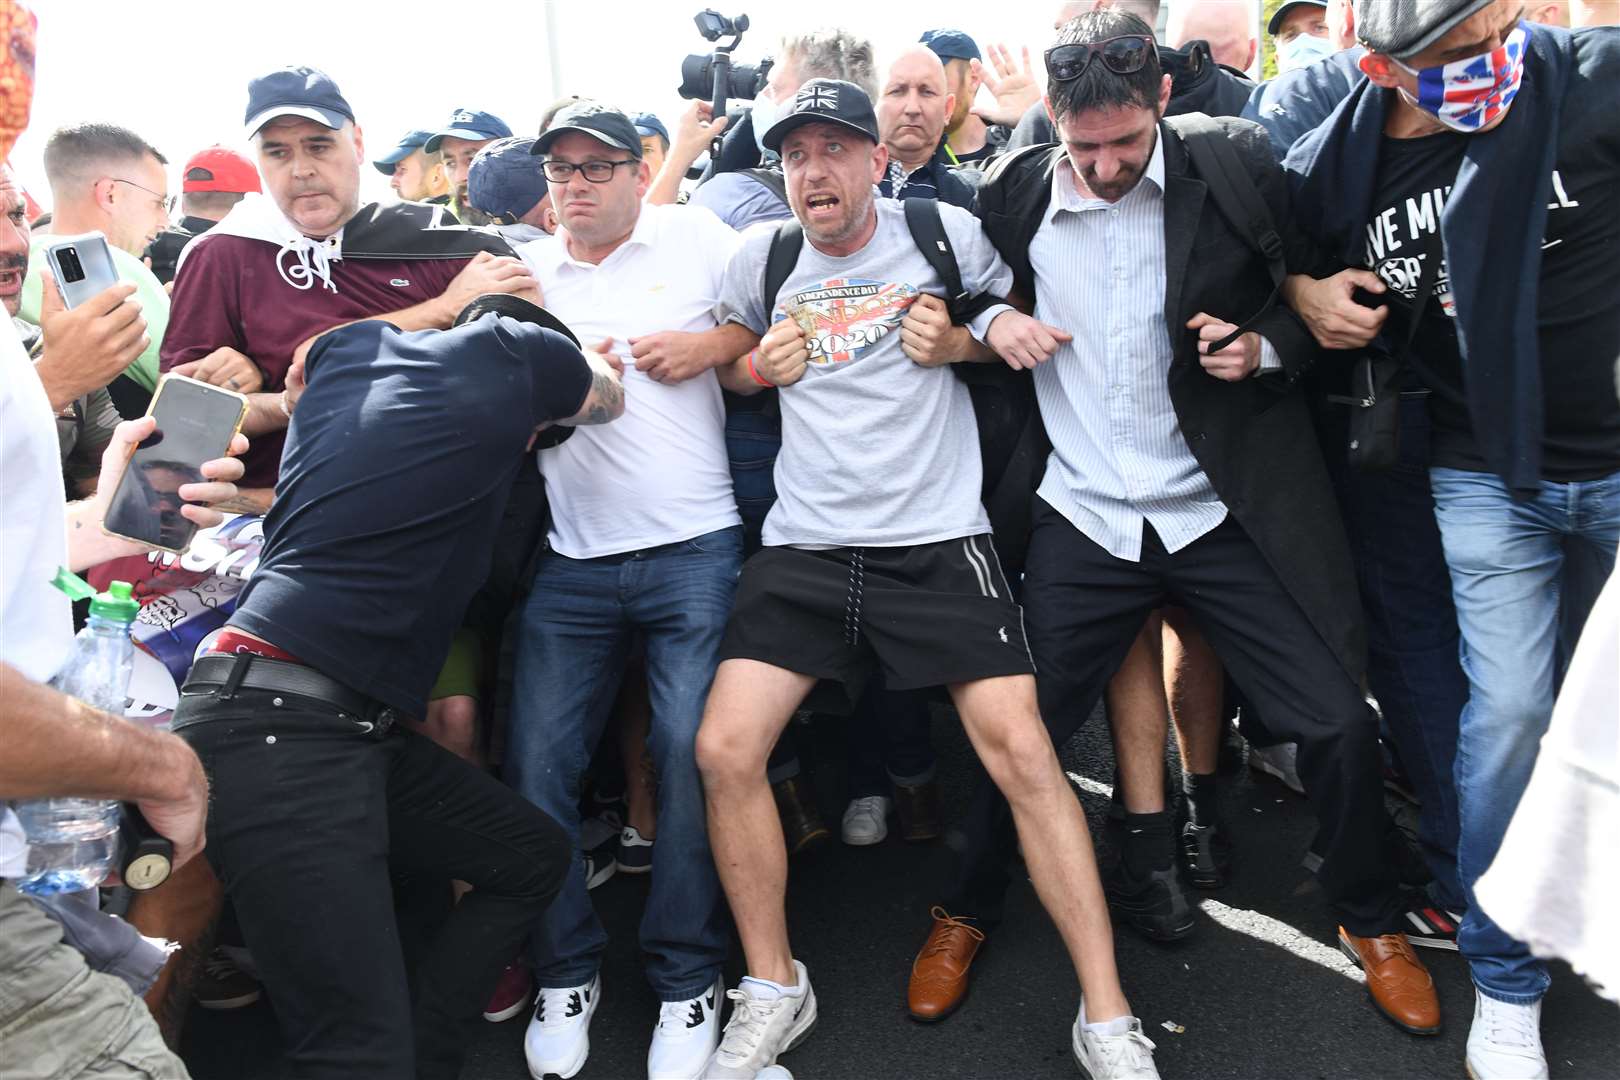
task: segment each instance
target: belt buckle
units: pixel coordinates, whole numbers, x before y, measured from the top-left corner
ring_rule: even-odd
[[[379,737],[387,735],[391,730],[398,718],[395,710],[390,707],[384,707],[376,716],[374,722],[376,726],[375,732]]]

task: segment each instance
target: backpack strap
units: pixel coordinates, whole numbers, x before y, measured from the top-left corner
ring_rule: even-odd
[[[1180,138],[1217,208],[1249,246],[1264,259],[1273,284],[1272,292],[1261,309],[1225,338],[1210,344],[1209,352],[1219,352],[1247,331],[1277,303],[1287,272],[1283,243],[1270,210],[1222,127],[1203,113],[1188,113],[1165,118],[1165,122]]]
[[[785,176],[781,169],[768,167],[754,167],[739,171],[755,180],[774,194],[785,206],[788,202],[786,192]]]
[[[767,325],[781,288],[796,266],[803,247],[804,237],[802,226],[795,218],[791,217],[780,223],[771,241],[763,277],[763,294]]]
[[[963,325],[992,305],[1003,301],[993,296],[969,296],[965,291],[961,277],[959,264],[944,226],[938,201],[931,199],[907,199],[902,201],[908,228],[918,249],[944,284],[947,292],[946,302],[953,325]]]

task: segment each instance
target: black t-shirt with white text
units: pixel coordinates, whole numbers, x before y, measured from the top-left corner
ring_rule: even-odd
[[[1615,362],[1620,353],[1620,260],[1613,255],[1620,240],[1620,209],[1613,175],[1577,175],[1555,169],[1543,248],[1538,288],[1538,328],[1544,412],[1543,478],[1557,482],[1588,480],[1620,471],[1620,407],[1615,388]],[[1367,224],[1367,261],[1391,291],[1391,317],[1386,332],[1393,342],[1405,341],[1407,312],[1414,300],[1427,242],[1436,230],[1471,135],[1442,133],[1414,139],[1383,139],[1373,215]],[[1465,379],[1455,326],[1456,311],[1447,268],[1443,262],[1407,359],[1421,384],[1430,390],[1433,465],[1478,472],[1490,472],[1479,449],[1468,408]],[[1508,228],[1508,222],[1479,223],[1478,227]],[[1523,272],[1511,265],[1500,270],[1519,277]]]
[[[245,586],[229,622],[282,648],[329,677],[418,719],[469,601],[486,577],[508,494],[535,426],[577,413],[591,386],[590,370],[576,346],[556,331],[488,314],[455,330],[406,332],[380,321],[365,321],[330,332],[312,347],[306,366],[307,387],[293,413],[272,508],[265,518],[263,558]]]

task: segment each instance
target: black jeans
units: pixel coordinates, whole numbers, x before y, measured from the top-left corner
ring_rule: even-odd
[[[423,737],[396,727],[383,735],[367,734],[332,705],[264,690],[241,690],[229,701],[211,694],[182,695],[174,720],[202,760],[212,785],[206,853],[224,885],[271,998],[282,1031],[291,1076],[301,1078],[454,1078],[459,1074],[466,1043],[495,984],[560,885],[573,853],[562,828],[521,796]],[[460,879],[473,887],[454,908],[422,956],[413,1006],[395,914],[390,873]]]
[[[1026,632],[1036,665],[1040,712],[1056,747],[1061,748],[1091,713],[1151,610],[1169,602],[1187,608],[1239,686],[1281,738],[1299,743],[1297,766],[1319,821],[1320,885],[1341,923],[1352,933],[1365,936],[1397,930],[1403,905],[1389,846],[1389,826],[1382,803],[1376,719],[1353,680],[1307,620],[1245,532],[1232,518],[1172,555],[1145,525],[1140,562],[1113,557],[1038,498],[1023,588]],[[982,783],[963,827],[962,864],[954,868],[949,911],[994,925],[1000,919],[1015,836],[1009,809],[992,785]]]

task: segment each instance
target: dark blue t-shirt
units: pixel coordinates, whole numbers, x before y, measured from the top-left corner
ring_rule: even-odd
[[[557,332],[491,314],[453,330],[407,332],[374,320],[331,331],[311,349],[306,368],[307,385],[288,431],[274,505],[266,518],[264,552],[229,622],[291,653],[323,673],[410,716],[419,718],[468,602],[485,578],[506,499],[533,428],[546,421],[572,416],[583,406],[592,374],[576,346]]]

